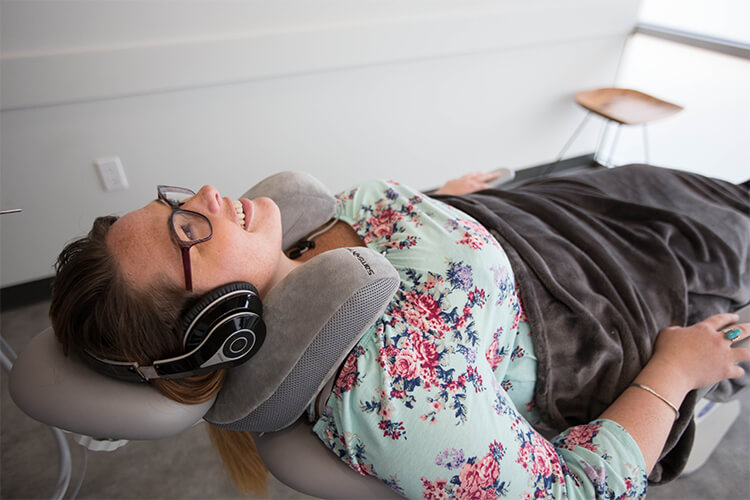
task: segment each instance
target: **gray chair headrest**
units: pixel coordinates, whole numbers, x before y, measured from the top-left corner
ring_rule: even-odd
[[[210,407],[213,401],[195,405],[180,404],[164,396],[149,385],[118,381],[95,372],[75,355],[65,356],[52,328],[47,328],[32,339],[15,360],[9,380],[10,395],[19,408],[34,419],[57,428],[102,439],[156,439],[174,435],[198,422]]]

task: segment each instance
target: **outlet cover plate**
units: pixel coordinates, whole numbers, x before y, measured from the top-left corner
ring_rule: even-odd
[[[99,158],[94,161],[97,168],[101,182],[105,190],[109,192],[127,189],[129,186],[120,157],[108,157],[106,158]]]

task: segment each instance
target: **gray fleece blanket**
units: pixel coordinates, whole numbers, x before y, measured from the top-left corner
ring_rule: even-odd
[[[520,286],[521,296],[531,327],[539,362],[535,399],[543,420],[557,431],[595,419],[629,385],[649,359],[657,333],[666,326],[691,324],[715,313],[735,310],[750,301],[750,197],[747,184],[740,186],[692,174],[642,165],[633,165],[611,169],[594,170],[581,174],[535,180],[507,190],[489,190],[462,196],[436,196],[477,219],[495,235],[508,254]],[[725,400],[750,383],[750,373],[743,378],[724,382],[708,390],[691,392],[683,403],[663,455],[650,477],[653,482],[665,482],[677,477],[685,465],[694,438],[693,410],[698,398],[707,393],[712,400]]]

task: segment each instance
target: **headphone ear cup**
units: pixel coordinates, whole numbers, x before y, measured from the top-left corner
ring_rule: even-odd
[[[262,318],[262,306],[257,289],[252,284],[245,282],[233,282],[219,287],[207,293],[198,300],[182,317],[182,329],[184,333],[183,342],[186,352],[190,352],[201,344],[210,330],[210,326],[218,321],[233,305],[233,292],[248,290],[255,294],[255,300],[246,303],[247,310]]]

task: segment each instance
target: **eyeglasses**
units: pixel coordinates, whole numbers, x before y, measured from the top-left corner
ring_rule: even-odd
[[[184,188],[170,186],[158,185],[158,199],[170,206],[172,210],[169,221],[170,228],[174,239],[181,251],[185,280],[186,290],[192,291],[192,276],[189,252],[192,246],[209,240],[213,234],[212,226],[208,218],[197,212],[180,209],[186,200],[196,194],[194,191]]]

